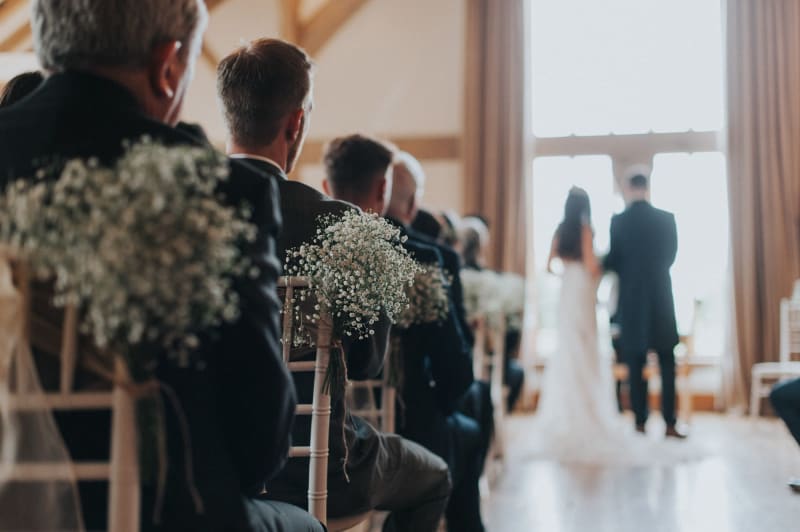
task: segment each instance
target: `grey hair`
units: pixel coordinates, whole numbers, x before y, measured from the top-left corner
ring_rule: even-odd
[[[394,164],[401,164],[405,166],[415,181],[420,192],[424,188],[426,177],[423,167],[415,157],[406,151],[398,151],[395,153]]]
[[[475,217],[468,216],[462,219],[461,224],[458,230],[458,236],[461,243],[462,251],[462,258],[465,264],[470,265],[477,264],[478,259],[482,248],[488,243],[489,237],[489,232],[484,222]]]
[[[31,9],[31,21],[35,48],[40,62],[45,69],[56,71],[75,68],[88,68],[94,66],[121,67],[141,67],[146,65],[154,47],[165,42],[179,41],[191,51],[197,50],[208,20],[208,13],[203,0],[34,0]]]

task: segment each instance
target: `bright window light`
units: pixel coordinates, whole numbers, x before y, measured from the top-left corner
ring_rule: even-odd
[[[724,127],[721,14],[720,0],[532,0],[531,19],[533,118],[534,135],[540,137],[645,133],[650,132],[714,131]]]
[[[679,330],[684,334],[691,331],[696,301],[698,305],[694,334],[696,353],[700,356],[720,356],[724,344],[729,244],[729,222],[725,157],[720,153],[702,153],[696,154],[672,153],[657,155],[654,160],[651,190],[653,205],[675,213],[679,246],[676,262],[671,271]]]

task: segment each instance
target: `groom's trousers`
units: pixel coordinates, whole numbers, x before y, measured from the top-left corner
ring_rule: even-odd
[[[647,352],[635,352],[624,355],[629,368],[629,385],[631,405],[635,415],[636,425],[644,425],[649,416],[648,391],[648,383],[643,374],[644,368],[647,362]],[[674,426],[676,422],[675,409],[675,358],[673,348],[657,352],[660,367],[661,383],[661,409],[664,420],[667,426]]]
[[[777,384],[770,393],[770,400],[776,412],[782,419],[791,433],[800,445],[800,379],[795,379]]]

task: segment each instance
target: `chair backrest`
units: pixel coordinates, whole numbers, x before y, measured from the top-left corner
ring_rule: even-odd
[[[332,327],[329,320],[322,316],[317,325],[316,356],[314,361],[291,362],[290,357],[293,342],[294,324],[294,293],[296,289],[308,288],[308,280],[300,277],[282,277],[279,281],[279,288],[285,288],[282,343],[284,361],[291,372],[314,372],[312,404],[298,404],[296,414],[300,415],[311,416],[311,433],[309,446],[291,446],[290,457],[309,457],[308,512],[325,525],[327,521],[327,480],[329,449],[329,430],[331,410],[331,399],[329,393],[325,392],[325,379],[329,363],[332,338]]]
[[[780,362],[786,362],[791,361],[800,355],[800,301],[786,299],[781,300],[780,325]]]
[[[23,373],[25,366],[19,358],[14,363],[16,370],[15,386],[9,388],[9,409],[15,411],[33,411],[47,409],[66,411],[91,410],[107,408],[112,410],[111,455],[109,462],[29,462],[17,463],[9,475],[10,480],[27,482],[58,479],[95,480],[109,480],[109,498],[108,529],[122,532],[139,531],[140,493],[136,428],[135,400],[121,384],[130,381],[126,366],[120,357],[115,357],[113,371],[93,368],[98,373],[114,384],[111,392],[81,392],[73,389],[74,378],[78,359],[78,310],[70,305],[64,311],[61,338],[59,391],[54,393],[32,393],[30,388],[21,384],[29,379]],[[14,263],[15,285],[23,297],[24,333],[28,340],[31,332],[31,285],[27,268],[24,263]]]
[[[487,355],[486,348],[488,331],[486,318],[481,316],[474,320],[472,324],[474,340],[473,353],[473,371],[475,379],[482,380],[488,379],[488,371],[490,363]]]
[[[493,354],[493,359],[491,368],[490,383],[491,392],[493,403],[495,406],[496,417],[498,412],[502,415],[505,411],[505,361],[506,339],[506,332],[505,319],[503,318],[496,324],[490,327],[490,335]]]
[[[393,366],[392,356],[397,356],[393,351],[393,346],[397,338],[392,337],[384,357],[383,372],[379,379],[371,379],[348,382],[347,397],[348,409],[349,413],[363,418],[384,433],[394,433],[396,429],[396,407],[397,391],[390,374]],[[358,397],[354,396],[356,391],[364,391]],[[380,400],[378,400],[377,393],[380,389]]]

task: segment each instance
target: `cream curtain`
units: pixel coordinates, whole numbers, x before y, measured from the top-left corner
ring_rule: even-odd
[[[490,267],[525,274],[528,185],[531,163],[528,150],[529,112],[527,90],[529,62],[526,41],[526,0],[467,0],[467,42],[465,134],[463,144],[467,212],[478,212],[490,221],[492,234]]]
[[[790,294],[793,280],[800,275],[800,0],[726,0],[727,22],[728,147],[736,339],[738,354],[727,375],[727,398],[729,403],[741,403],[753,363],[778,359],[779,300]]]

